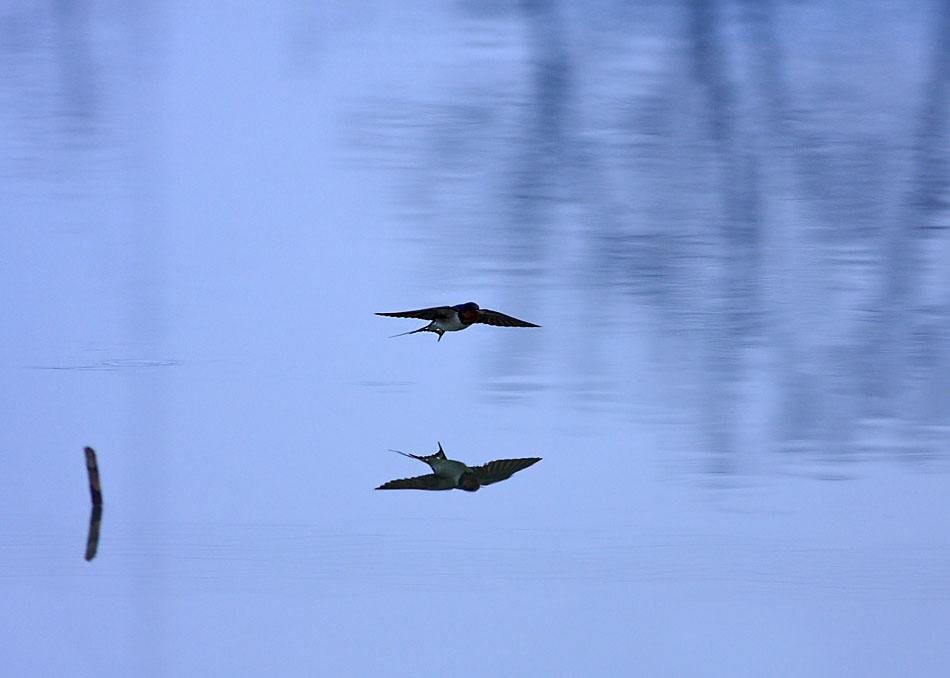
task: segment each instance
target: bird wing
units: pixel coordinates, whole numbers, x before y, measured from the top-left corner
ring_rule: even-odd
[[[540,327],[540,326],[529,322],[518,319],[496,311],[485,309],[480,309],[475,322],[494,326],[505,327]]]
[[[528,467],[538,462],[542,458],[521,458],[517,459],[506,459],[491,461],[483,465],[470,468],[479,480],[481,485],[486,485],[505,480],[509,478],[515,473]]]
[[[394,480],[387,482],[376,488],[377,490],[394,489],[440,490],[446,490],[455,488],[457,486],[449,478],[438,476],[434,474],[427,474],[420,476]]]
[[[441,306],[415,310],[396,312],[379,312],[375,315],[390,317],[411,318],[416,318],[426,320],[441,320],[448,319],[455,312],[453,308],[449,306]]]

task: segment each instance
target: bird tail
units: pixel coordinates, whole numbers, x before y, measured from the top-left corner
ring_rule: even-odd
[[[389,449],[388,451],[394,452],[407,457],[419,460],[424,462],[426,460],[419,456],[411,453],[407,453],[402,451],[393,449]]]
[[[429,326],[426,326],[421,328],[414,330],[389,336],[388,338],[393,338],[417,333],[421,332],[430,331]]]

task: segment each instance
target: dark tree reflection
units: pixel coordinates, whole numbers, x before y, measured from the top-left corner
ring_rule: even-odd
[[[478,90],[465,85],[416,103],[412,129],[390,126],[404,174],[419,178],[417,221],[433,256],[447,252],[444,224],[465,224],[452,232],[469,243],[467,285],[492,284],[531,308],[551,309],[559,331],[546,331],[535,363],[556,366],[545,387],[577,395],[596,382],[600,398],[585,405],[615,408],[672,393],[663,415],[686,425],[714,473],[741,471],[744,450],[808,450],[828,458],[875,449],[933,448],[950,419],[950,279],[947,274],[947,182],[950,4],[866,7],[858,18],[853,7],[767,0],[572,4],[546,0],[461,5],[457,20],[481,35],[446,68],[477,72]],[[488,392],[526,363],[516,349],[493,358],[484,382]],[[518,397],[518,388],[508,383],[503,396]],[[634,349],[646,344],[654,351],[645,358]],[[640,418],[643,410],[628,405],[627,415]]]
[[[950,85],[950,2],[943,1],[933,24],[934,45],[917,118],[913,121],[911,173],[894,221],[888,225],[882,253],[883,291],[875,319],[875,330],[869,333],[876,343],[868,348],[878,366],[873,372],[872,392],[884,413],[906,420],[931,423],[946,423],[948,415],[946,389],[948,314],[946,290],[928,299],[927,289],[940,281],[928,280],[927,253],[937,251],[935,266],[946,266],[939,253],[940,246],[946,242],[947,150]]]

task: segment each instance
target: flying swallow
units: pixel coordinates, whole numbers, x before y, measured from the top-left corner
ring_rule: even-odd
[[[474,301],[453,306],[444,306],[399,312],[389,312],[375,313],[380,316],[408,318],[415,318],[432,321],[428,325],[418,329],[392,336],[402,336],[422,332],[433,332],[438,334],[438,342],[445,332],[463,330],[477,323],[503,327],[541,327],[535,324],[512,317],[499,312],[486,309],[481,309]]]
[[[482,486],[506,480],[515,473],[539,462],[539,457],[495,460],[479,466],[471,467],[460,461],[447,459],[440,442],[439,451],[430,455],[418,455],[393,450],[403,455],[423,462],[429,465],[433,473],[416,477],[392,480],[376,488],[377,490],[394,489],[447,490],[456,488],[472,492],[476,491]]]

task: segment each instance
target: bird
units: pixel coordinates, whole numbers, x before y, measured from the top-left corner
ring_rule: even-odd
[[[438,334],[438,342],[445,332],[463,330],[477,323],[503,327],[541,327],[535,324],[515,318],[499,312],[487,309],[481,309],[474,301],[452,306],[441,306],[401,312],[379,312],[375,315],[390,317],[415,318],[432,321],[427,326],[411,331],[395,335],[392,337],[403,336],[420,332],[433,332]]]
[[[404,456],[419,460],[429,465],[433,473],[415,477],[393,480],[385,483],[374,489],[381,490],[400,489],[441,490],[460,489],[471,492],[477,491],[480,487],[508,479],[515,473],[528,467],[542,459],[537,457],[494,460],[478,466],[470,467],[463,462],[447,458],[440,442],[438,451],[430,455],[417,455],[396,450],[391,450]]]

